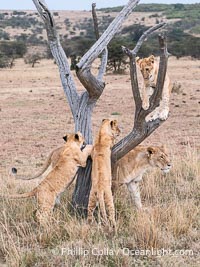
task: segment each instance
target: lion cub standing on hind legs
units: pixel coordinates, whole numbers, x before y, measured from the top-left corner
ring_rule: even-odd
[[[100,210],[103,220],[103,224],[107,223],[107,218],[106,207],[108,212],[108,216],[111,226],[116,229],[115,214],[115,210],[114,206],[112,193],[111,188],[112,179],[111,174],[111,149],[114,144],[115,138],[120,132],[118,125],[116,120],[103,119],[101,127],[95,141],[91,155],[93,161],[92,166],[92,187],[90,192],[88,208],[88,223],[91,223],[93,219],[93,213],[98,201],[100,206]]]
[[[91,154],[92,148],[91,144],[86,146],[82,133],[78,132],[75,134],[70,134],[65,137],[66,143],[60,156],[55,166],[43,181],[34,189],[30,192],[22,194],[11,195],[5,196],[0,196],[1,197],[15,199],[32,197],[36,197],[38,206],[36,213],[36,217],[39,222],[44,225],[47,223],[49,218],[52,213],[57,197],[70,185],[72,180],[76,173],[79,166],[85,167],[88,156]]]
[[[149,107],[149,99],[153,93],[156,86],[159,67],[158,63],[153,55],[149,56],[151,57],[141,59],[137,56],[136,61],[139,67],[142,74],[144,80],[143,83],[141,90],[142,105],[143,109],[147,110]],[[160,103],[160,106],[158,107],[151,113],[146,117],[147,121],[155,120],[155,119],[159,118],[162,120],[166,120],[168,116],[169,112],[169,101],[172,88],[170,80],[168,75],[166,72],[166,74],[163,91],[162,95],[162,99]]]

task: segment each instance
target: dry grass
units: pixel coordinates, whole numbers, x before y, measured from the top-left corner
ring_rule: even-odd
[[[170,118],[144,143],[157,145],[164,141],[172,149],[173,161],[173,168],[170,174],[166,176],[161,175],[159,171],[153,172],[145,177],[142,187],[142,199],[145,207],[149,207],[149,212],[138,213],[133,209],[125,188],[120,189],[115,199],[115,203],[117,211],[118,233],[114,236],[99,225],[88,227],[85,221],[78,218],[69,210],[69,202],[73,188],[63,198],[61,207],[55,209],[54,216],[54,222],[45,231],[37,226],[32,215],[35,208],[35,200],[1,200],[0,229],[0,266],[46,266],[124,266],[199,266],[197,253],[200,249],[198,237],[199,225],[199,179],[200,175],[199,152],[199,142],[200,124],[198,124],[199,112],[199,61],[194,61],[187,58],[178,60],[170,57],[169,64],[169,73],[172,81],[180,81],[183,94],[171,94]],[[1,89],[0,102],[1,115],[0,120],[1,124],[0,141],[1,150],[0,157],[0,180],[1,192],[24,192],[35,186],[39,181],[17,182],[7,175],[13,165],[19,169],[20,174],[29,175],[37,170],[51,150],[63,144],[61,139],[64,133],[73,131],[74,127],[73,120],[62,89],[57,68],[53,62],[45,60],[34,69],[24,64],[22,60],[18,60],[15,67],[11,70],[0,70]],[[94,136],[103,117],[107,118],[111,114],[119,120],[123,136],[131,130],[133,123],[133,112],[134,108],[130,86],[130,76],[126,75],[105,75],[107,86],[94,111],[93,124]],[[131,254],[136,249],[152,248],[159,249],[171,249],[174,253],[176,249],[193,250],[193,256],[179,256],[166,255],[162,257],[150,256],[127,256],[127,248]],[[90,254],[86,257],[77,255],[67,256],[66,250],[62,256],[62,248],[83,248],[74,254],[83,254],[84,250],[90,249]],[[97,248],[102,255],[92,255],[92,248]],[[82,88],[79,83],[78,90]],[[104,247],[105,251],[101,252]]]
[[[173,161],[173,168],[170,174],[164,176],[158,171],[152,172],[146,176],[142,185],[142,197],[144,205],[150,209],[145,212],[136,212],[131,206],[131,202],[126,190],[123,188],[119,190],[116,196],[115,201],[117,212],[117,222],[118,232],[115,236],[106,229],[103,229],[101,225],[94,225],[90,227],[86,224],[85,220],[77,217],[71,212],[69,212],[69,201],[72,195],[67,192],[67,196],[63,196],[61,207],[55,209],[53,222],[44,230],[37,225],[34,220],[32,214],[35,208],[35,204],[34,200],[2,200],[0,206],[1,211],[0,220],[0,266],[18,266],[126,266],[175,266],[197,266],[200,259],[198,253],[200,248],[198,242],[199,232],[199,216],[198,212],[199,204],[199,186],[200,168],[198,151],[188,146],[182,156],[176,156]],[[174,254],[177,249],[188,255],[179,255],[175,256],[169,255],[161,256],[149,255],[131,256],[126,254],[133,254],[136,249],[145,250],[151,249],[164,250],[171,250]],[[13,182],[4,182],[3,192],[14,192],[16,189]],[[67,249],[72,249],[74,255],[68,255]],[[83,253],[89,253],[85,257]],[[18,188],[22,187],[21,183]]]

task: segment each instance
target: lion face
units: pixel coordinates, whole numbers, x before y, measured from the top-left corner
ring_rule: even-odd
[[[78,131],[77,133],[73,134],[68,134],[62,138],[66,141],[64,142],[75,142],[80,148],[82,150],[86,147],[86,143],[84,138],[80,132]]]
[[[118,124],[117,120],[111,120],[110,122],[112,133],[114,136],[119,136],[120,132],[121,132],[118,126]]]
[[[102,124],[102,126],[106,126],[107,127],[108,125],[108,130],[112,132],[111,133],[114,138],[118,136],[119,136],[120,132],[121,132],[119,128],[117,120],[103,119]]]
[[[145,80],[149,80],[147,81],[153,82],[155,78],[154,71],[154,65],[155,59],[153,55],[149,56],[151,57],[140,59],[139,56],[136,60],[136,61],[140,68],[140,70],[144,79]]]
[[[171,168],[171,164],[168,156],[166,152],[166,150],[164,146],[160,147],[148,147],[147,150],[148,155],[149,159],[149,162],[152,167],[157,167],[161,169],[164,173],[168,173],[169,172]]]

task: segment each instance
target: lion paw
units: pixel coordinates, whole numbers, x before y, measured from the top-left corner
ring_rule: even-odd
[[[148,110],[149,106],[149,102],[145,102],[145,104],[143,101],[142,106],[142,107],[144,110]]]
[[[159,118],[159,111],[155,109],[156,110],[151,113],[146,117],[146,121],[151,121],[155,120]]]
[[[147,116],[146,121],[152,121],[158,119],[162,120],[163,121],[167,119],[168,118],[169,110],[168,108],[161,108],[157,109],[157,107],[154,111]]]
[[[168,118],[169,110],[170,109],[167,108],[160,110],[159,117],[161,120],[166,120]]]

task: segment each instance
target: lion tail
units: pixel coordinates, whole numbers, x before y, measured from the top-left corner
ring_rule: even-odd
[[[35,190],[32,190],[32,191],[25,193],[20,194],[6,195],[0,195],[0,198],[16,199],[25,198],[34,197],[36,193]]]
[[[54,152],[53,150],[48,157],[42,169],[37,173],[34,176],[30,177],[25,177],[17,175],[17,169],[13,167],[11,171],[13,175],[14,175],[16,179],[26,180],[30,180],[35,179],[41,176],[47,169],[51,163],[51,158]]]

